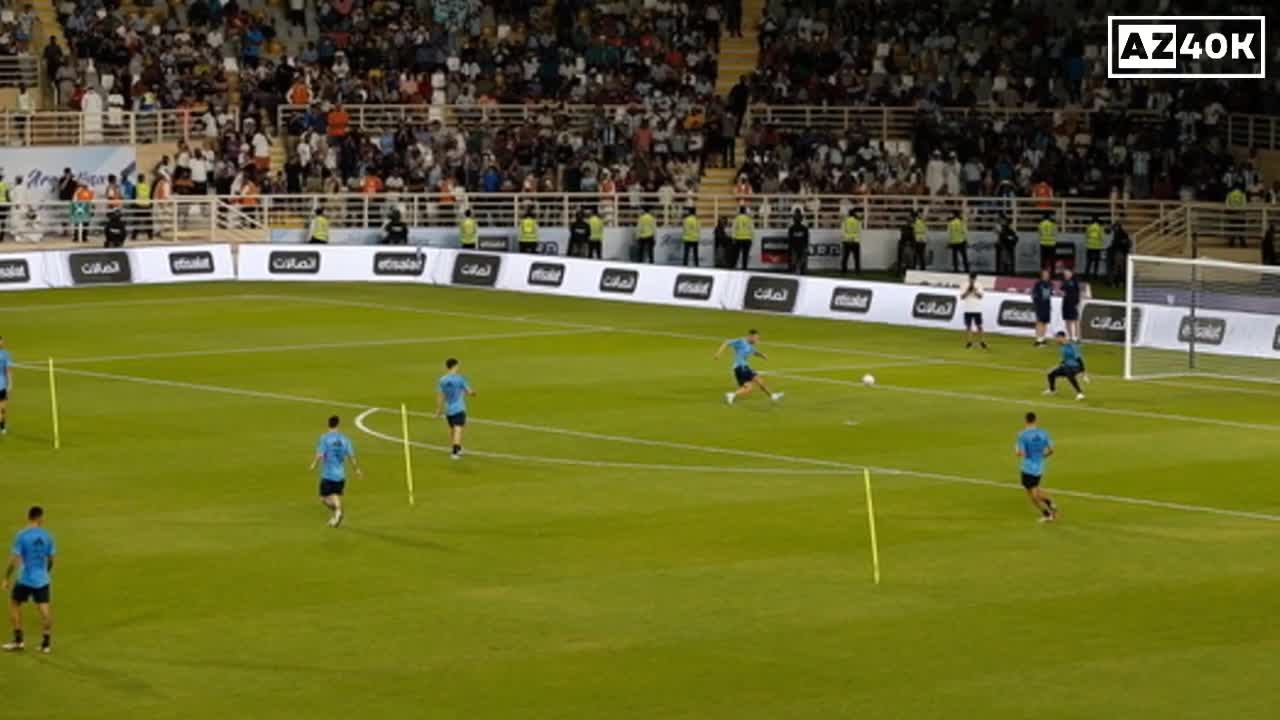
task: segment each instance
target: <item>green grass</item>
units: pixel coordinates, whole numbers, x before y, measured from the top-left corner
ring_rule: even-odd
[[[0,520],[16,531],[28,504],[44,504],[61,552],[55,576],[56,654],[0,657],[0,693],[7,717],[90,718],[845,718],[1272,718],[1280,701],[1272,667],[1280,639],[1270,608],[1280,593],[1280,495],[1272,478],[1280,427],[1270,386],[1119,381],[1117,348],[1087,348],[1096,379],[1085,404],[1038,395],[1051,352],[999,337],[988,355],[964,350],[956,333],[441,288],[245,285],[6,294],[0,329],[19,362],[58,358],[64,448],[53,452],[45,376],[37,369],[18,370],[10,434],[0,441]],[[457,464],[433,448],[445,442],[442,422],[414,416],[418,506],[407,507],[400,446],[357,431],[352,420],[366,406],[431,411],[434,382],[447,355],[458,355],[477,390],[467,444],[476,453]],[[329,412],[341,413],[368,472],[349,486],[347,525],[329,530],[306,463]],[[1042,527],[1018,487],[1012,444],[1024,410],[1037,409],[1060,446],[1048,473],[1048,489],[1110,496],[1059,495],[1064,521]],[[728,362],[710,359],[720,339],[741,333],[759,325],[783,404],[755,397],[727,408]],[[861,474],[862,464],[884,469],[874,474],[884,583],[873,587]],[[96,357],[312,344],[368,343],[360,346],[107,360]],[[397,434],[399,418],[384,411],[368,418],[374,432]],[[482,451],[607,465],[486,458]],[[294,399],[184,387],[181,382],[284,395]],[[179,383],[164,385],[78,374],[84,371]],[[1124,498],[1188,505],[1190,510],[1123,502]],[[870,391],[855,382],[868,370],[881,381]],[[613,328],[572,334],[568,323]]]

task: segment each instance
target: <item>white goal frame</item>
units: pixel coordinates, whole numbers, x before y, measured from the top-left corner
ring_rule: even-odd
[[[1280,383],[1280,309],[1274,315],[1268,311],[1219,305],[1203,306],[1197,301],[1199,294],[1211,292],[1203,284],[1222,281],[1202,280],[1199,270],[1214,271],[1226,276],[1237,273],[1242,277],[1274,278],[1276,294],[1258,293],[1257,298],[1275,298],[1276,307],[1280,308],[1280,267],[1203,258],[1194,259],[1136,255],[1127,257],[1124,308],[1124,379],[1137,380],[1194,376],[1252,382]],[[1150,298],[1135,299],[1136,269],[1142,265],[1186,268],[1186,298],[1178,300],[1170,293],[1167,304],[1152,302]],[[1182,353],[1186,358],[1183,370],[1148,373],[1135,368],[1135,349],[1173,354]],[[1198,316],[1210,323],[1209,330],[1221,330],[1208,342],[1198,342],[1201,327]],[[1211,366],[1221,364],[1221,368],[1205,368],[1198,363],[1202,357]],[[1190,319],[1190,333],[1183,339],[1184,325]]]

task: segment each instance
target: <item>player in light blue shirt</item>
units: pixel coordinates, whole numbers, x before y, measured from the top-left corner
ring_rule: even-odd
[[[43,527],[44,513],[42,508],[35,506],[27,511],[28,525],[16,535],[2,585],[3,590],[9,590],[14,573],[20,567],[16,584],[13,584],[9,603],[13,632],[13,641],[2,646],[5,651],[22,651],[25,647],[21,618],[21,605],[32,600],[36,605],[42,620],[42,641],[40,652],[46,654],[51,653],[51,636],[52,624],[50,604],[51,571],[53,567],[56,549],[52,535]]]
[[[738,389],[725,395],[726,402],[731,405],[740,397],[750,394],[757,386],[775,402],[781,400],[784,394],[771,392],[757,373],[750,366],[750,360],[754,355],[766,360],[767,356],[757,347],[759,337],[757,330],[751,329],[745,337],[736,339],[726,340],[715,353],[714,358],[719,358],[727,350],[732,350],[734,354],[733,372]]]
[[[1084,400],[1085,396],[1076,378],[1085,373],[1084,361],[1078,344],[1071,342],[1065,332],[1059,331],[1056,335],[1056,341],[1060,348],[1060,364],[1047,374],[1048,388],[1043,394],[1052,396],[1056,391],[1056,379],[1065,377],[1076,391],[1076,400]]]
[[[4,339],[0,336],[0,435],[7,434],[7,401],[13,385],[12,374],[12,358],[10,354],[5,348]]]
[[[459,361],[455,358],[448,358],[445,364],[447,372],[440,379],[438,383],[437,402],[434,416],[439,417],[443,414],[447,422],[451,447],[451,460],[461,459],[463,452],[462,441],[463,431],[466,424],[466,397],[477,395],[466,379],[460,374]]]
[[[339,527],[344,517],[342,502],[345,487],[347,462],[351,464],[357,478],[363,477],[357,461],[353,444],[347,436],[338,430],[340,422],[339,416],[331,416],[328,421],[328,431],[321,436],[316,447],[316,452],[310,467],[314,471],[317,466],[321,466],[319,493],[323,505],[333,511],[328,526],[335,528]]]
[[[1033,504],[1042,515],[1041,522],[1050,522],[1056,520],[1058,512],[1056,505],[1040,486],[1044,472],[1046,459],[1054,453],[1054,445],[1048,433],[1039,427],[1035,412],[1028,412],[1025,417],[1025,429],[1018,434],[1016,444],[1016,453],[1021,459],[1021,482]]]

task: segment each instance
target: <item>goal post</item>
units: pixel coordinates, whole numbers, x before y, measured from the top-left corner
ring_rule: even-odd
[[[1280,383],[1280,268],[1208,259],[1190,259],[1144,256],[1129,256],[1126,271],[1124,347],[1124,374],[1127,379],[1197,376],[1249,381]]]

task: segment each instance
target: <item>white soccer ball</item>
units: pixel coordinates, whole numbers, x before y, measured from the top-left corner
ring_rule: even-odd
[[[867,374],[862,377],[862,382],[865,386],[870,387],[874,385],[876,381],[875,377],[871,374]]]

